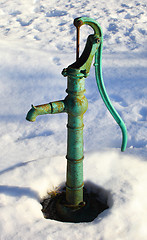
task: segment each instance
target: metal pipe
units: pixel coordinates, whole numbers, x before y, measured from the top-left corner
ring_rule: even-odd
[[[65,99],[67,108],[68,118],[68,122],[67,127],[68,131],[67,146],[67,165],[66,188],[66,200],[69,205],[73,206],[77,206],[81,203],[83,202],[83,185],[84,187],[83,178],[83,161],[84,157],[83,152],[83,126],[84,128],[83,119],[83,115],[86,111],[88,107],[88,103],[87,99],[84,95],[85,89],[85,78],[80,78],[76,76],[72,77],[73,76],[68,76],[68,87],[66,91],[68,95]]]
[[[76,48],[77,46],[76,51],[76,61],[78,61],[79,57],[79,52],[80,38],[80,27],[77,27],[77,44]]]
[[[26,119],[27,120],[33,122],[35,121],[37,116],[40,115],[49,114],[53,114],[58,113],[65,112],[65,105],[64,100],[60,100],[60,101],[51,102],[47,104],[40,105],[34,106],[32,104],[32,107],[27,114]]]

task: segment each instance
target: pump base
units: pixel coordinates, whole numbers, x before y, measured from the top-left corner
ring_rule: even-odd
[[[84,202],[80,204],[77,206],[69,206],[66,202],[65,195],[65,191],[55,196],[48,199],[47,198],[43,200],[41,204],[43,205],[42,211],[45,218],[65,222],[72,222],[76,223],[83,222],[90,222],[94,220],[100,213],[107,209],[108,209],[108,207],[107,203],[102,202],[98,199],[96,194],[91,192],[87,193],[86,189],[84,189]]]

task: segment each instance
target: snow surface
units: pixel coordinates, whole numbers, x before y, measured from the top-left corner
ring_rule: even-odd
[[[77,239],[110,240],[147,240],[147,195],[146,191],[147,179],[147,107],[146,62],[147,58],[146,39],[146,0],[127,0],[105,0],[101,1],[93,0],[52,0],[48,1],[42,0],[1,0],[0,5],[0,90],[1,94],[0,123],[0,240],[20,240],[33,239],[38,240],[42,239],[51,240],[55,239],[68,240]],[[26,122],[25,117],[32,104],[36,105],[62,99],[66,96],[66,79],[61,74],[62,69],[75,61],[75,28],[73,24],[73,19],[81,16],[91,17],[98,21],[102,27],[104,35],[103,64],[103,75],[107,91],[113,103],[125,122],[128,130],[128,145],[125,153],[120,153],[121,139],[121,131],[103,104],[97,89],[93,67],[91,68],[90,75],[86,80],[86,94],[89,104],[88,110],[84,116],[84,146],[85,150],[84,169],[84,176],[85,182],[90,182],[108,191],[108,203],[110,207],[97,217],[93,222],[76,224],[72,223],[65,223],[44,219],[41,210],[40,200],[48,191],[65,182],[66,166],[66,132],[67,114],[42,116],[37,118],[35,123]],[[81,52],[85,44],[87,37],[91,32],[90,27],[82,26],[81,31]]]

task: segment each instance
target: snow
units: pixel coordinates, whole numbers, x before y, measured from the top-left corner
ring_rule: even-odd
[[[147,196],[146,192],[147,172],[147,110],[146,61],[147,57],[146,40],[146,1],[129,0],[91,1],[70,0],[66,1],[60,0],[49,1],[37,0],[15,0],[11,1],[1,0],[0,5],[0,85],[1,93],[0,122],[0,205],[0,240],[53,239],[87,239],[106,240],[110,239],[121,240],[147,240]],[[65,182],[66,166],[66,132],[67,114],[39,116],[34,123],[26,122],[25,117],[32,104],[36,105],[62,99],[66,96],[66,79],[61,74],[62,69],[75,61],[75,28],[73,24],[73,19],[80,16],[86,16],[91,17],[98,21],[102,27],[104,35],[103,64],[103,75],[107,91],[115,107],[123,118],[128,130],[128,142],[127,149],[124,153],[120,153],[121,139],[121,134],[120,130],[103,104],[97,89],[94,72],[94,67],[91,67],[90,75],[86,80],[86,96],[90,105],[84,116],[84,147],[85,151],[84,168],[84,176],[85,184],[89,182],[108,191],[108,200],[109,208],[102,213],[92,223],[65,223],[44,219],[41,211],[40,198],[44,197],[48,191]],[[84,25],[81,29],[81,52],[85,44],[87,37],[92,31]]]

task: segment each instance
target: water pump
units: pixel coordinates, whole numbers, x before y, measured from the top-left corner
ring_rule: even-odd
[[[85,78],[88,77],[90,69],[94,57],[95,55],[95,72],[97,85],[101,96],[106,106],[120,127],[122,132],[122,142],[121,151],[125,151],[127,143],[127,132],[125,124],[115,109],[112,105],[105,88],[102,75],[102,53],[103,39],[102,30],[99,24],[93,19],[86,17],[81,17],[74,20],[74,24],[77,30],[77,36],[76,59],[74,63],[63,69],[62,75],[67,78],[67,90],[66,88],[67,95],[64,100],[61,100],[37,106],[32,106],[31,110],[28,113],[26,119],[30,121],[35,121],[38,115],[61,113],[66,112],[68,115],[68,122],[67,127],[68,131],[67,142],[67,153],[66,157],[67,161],[66,187],[65,194],[61,194],[56,200],[55,206],[57,214],[61,220],[74,222],[89,221],[93,220],[94,211],[91,204],[88,201],[84,200],[84,193],[83,189],[84,185],[83,178],[83,161],[84,157],[83,152],[83,116],[88,107],[88,102],[84,94],[85,92]],[[79,58],[79,39],[80,27],[85,24],[88,25],[94,30],[94,33],[88,36],[86,44],[82,54]]]

